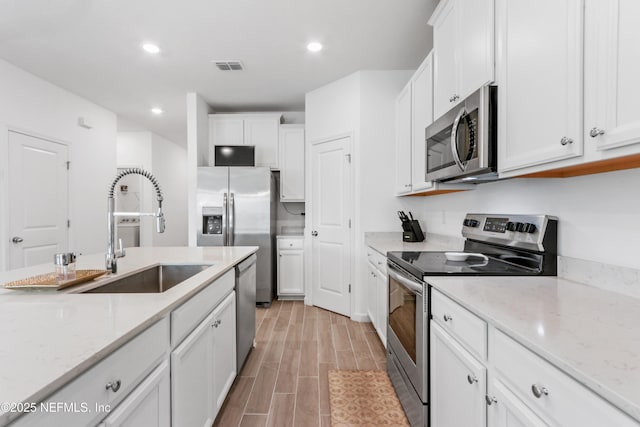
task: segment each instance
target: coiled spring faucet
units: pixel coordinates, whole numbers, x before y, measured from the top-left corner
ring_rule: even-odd
[[[115,247],[115,217],[122,216],[135,217],[148,216],[152,216],[156,218],[156,231],[162,234],[165,230],[165,219],[162,210],[162,204],[163,198],[161,189],[156,178],[149,172],[139,168],[123,169],[115,178],[110,186],[108,194],[108,246],[105,258],[106,264],[106,269],[112,273],[117,273],[117,258],[125,257],[125,252],[122,246],[122,241],[120,238],[118,250]],[[115,212],[115,199],[114,194],[117,182],[125,176],[134,174],[141,175],[148,179],[153,185],[156,193],[158,204],[158,210],[154,213],[130,212]]]

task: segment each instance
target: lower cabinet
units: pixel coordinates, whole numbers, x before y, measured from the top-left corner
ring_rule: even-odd
[[[278,260],[277,269],[277,288],[278,296],[304,296],[305,292],[304,287],[304,237],[300,236],[290,237],[292,236],[283,237],[277,236],[277,243]]]
[[[388,303],[388,282],[386,270],[386,257],[369,247],[366,247],[367,259],[366,291],[367,295],[367,314],[385,348],[387,344]]]
[[[431,320],[430,353],[431,409],[431,425],[438,427],[454,427],[458,426],[473,427],[486,427],[486,406],[485,401],[486,379],[486,368],[441,328]]]
[[[500,381],[494,378],[490,382],[486,399],[488,407],[487,413],[488,427],[545,427],[548,425],[539,418],[519,399]]]
[[[235,336],[235,292],[232,292],[212,313],[207,316],[171,354],[171,410],[172,426],[200,426],[211,425],[236,375]]]
[[[165,360],[130,394],[109,415],[98,427],[122,427],[126,426],[137,427],[171,427],[170,406],[170,373],[169,362]]]

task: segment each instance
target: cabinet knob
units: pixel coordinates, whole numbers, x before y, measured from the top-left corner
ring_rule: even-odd
[[[311,234],[313,237],[318,236],[318,232],[314,230],[314,231],[311,232]]]
[[[211,325],[216,328],[221,324],[221,320],[215,320],[213,324]]]
[[[469,375],[468,373],[467,378],[468,383],[472,385],[473,384],[478,382],[478,378],[470,374]]]
[[[493,396],[486,395],[485,398],[487,405],[490,406],[494,403],[497,403],[497,399]]]
[[[121,385],[121,380],[115,380],[117,381],[107,383],[105,387],[106,391],[107,390],[111,389],[113,392],[117,392],[120,389]]]
[[[596,138],[598,136],[605,134],[605,132],[604,130],[597,127],[595,127],[590,130],[590,135],[592,138]]]
[[[404,187],[407,188],[411,188],[412,186],[412,184],[405,184]]]
[[[12,242],[17,244],[18,243],[19,243],[23,242],[23,238],[19,237],[18,238],[17,236],[12,238]]]
[[[450,315],[446,314],[443,315],[443,320],[446,322],[450,321],[451,319],[452,321],[452,317]]]
[[[560,141],[561,145],[565,146],[574,142],[573,139],[567,137],[563,137]]]
[[[543,395],[546,396],[549,394],[548,388],[534,384],[531,387],[531,388],[533,395],[537,398],[541,398]]]

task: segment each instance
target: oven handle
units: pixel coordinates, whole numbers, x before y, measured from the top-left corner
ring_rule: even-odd
[[[396,280],[404,285],[417,295],[422,295],[423,291],[423,287],[422,283],[415,281],[409,279],[397,273],[393,269],[389,268],[387,273],[392,279]]]
[[[466,113],[466,110],[463,106],[458,113],[454,121],[452,126],[451,139],[450,145],[454,160],[462,172],[466,170],[466,165],[462,161],[457,150],[457,136],[459,123],[462,118]]]

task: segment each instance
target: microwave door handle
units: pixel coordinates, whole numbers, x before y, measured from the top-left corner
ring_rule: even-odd
[[[404,277],[400,275],[389,269],[387,273],[392,278],[402,284],[408,288],[413,292],[418,295],[422,295],[423,289],[422,285],[418,283]]]
[[[462,172],[466,169],[466,167],[461,160],[458,153],[457,148],[456,140],[457,140],[458,127],[461,119],[466,113],[465,108],[461,108],[456,117],[452,126],[451,139],[451,149],[453,156],[454,160]]]

